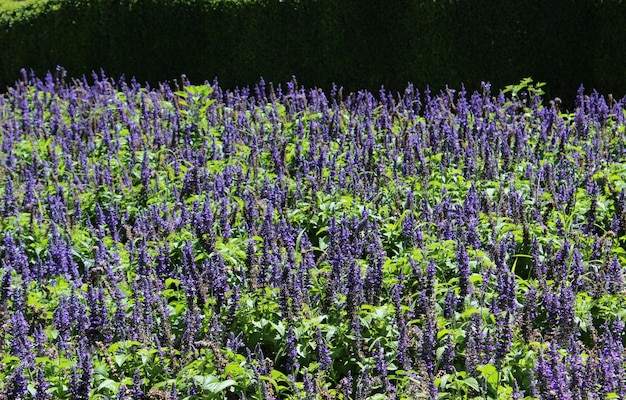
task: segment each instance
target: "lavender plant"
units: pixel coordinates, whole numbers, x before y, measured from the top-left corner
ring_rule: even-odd
[[[224,90],[215,82],[192,86],[185,79],[153,88],[96,74],[89,79],[68,79],[61,69],[40,79],[27,73],[0,97],[0,396],[18,399],[195,399],[220,398],[273,399],[478,398],[484,399],[619,398],[626,396],[624,344],[626,229],[626,101],[580,89],[573,113],[561,110],[557,101],[544,102],[541,86],[527,79],[496,94],[487,82],[476,93],[449,89],[437,93],[408,86],[404,93],[350,93],[303,88],[294,81],[275,86],[262,81],[255,87]]]

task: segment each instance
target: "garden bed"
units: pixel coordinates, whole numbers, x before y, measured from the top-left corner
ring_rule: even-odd
[[[626,398],[624,338],[624,266],[626,262],[626,146],[624,101],[580,89],[573,113],[565,113],[529,79],[500,93],[486,84],[476,93],[450,89],[436,94],[409,86],[402,93],[324,91],[301,87],[295,82],[224,91],[216,82],[193,86],[184,80],[151,88],[102,76],[72,81],[60,70],[41,79],[26,76],[0,97],[0,319],[0,393],[8,398],[115,399],[198,398],[296,399],[455,398],[507,399]]]

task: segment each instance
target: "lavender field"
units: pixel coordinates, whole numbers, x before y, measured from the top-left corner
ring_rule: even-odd
[[[459,88],[436,93],[409,85],[403,93],[307,89],[293,82],[271,85],[262,81],[251,89],[223,90],[216,82],[194,86],[185,81],[152,88],[99,75],[74,81],[58,73],[39,78],[27,74],[0,98],[0,399],[626,399],[625,307],[626,225],[626,101],[580,88],[573,112],[559,108],[559,100],[543,99],[540,87],[529,80],[502,90],[485,83],[475,94]]]

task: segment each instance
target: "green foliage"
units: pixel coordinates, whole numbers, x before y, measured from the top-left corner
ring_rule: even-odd
[[[534,101],[539,101],[545,93],[541,88],[545,86],[546,82],[541,82],[533,83],[533,79],[529,77],[521,80],[519,84],[506,86],[502,92],[506,94],[510,92],[511,100],[511,104],[520,101],[531,105]]]

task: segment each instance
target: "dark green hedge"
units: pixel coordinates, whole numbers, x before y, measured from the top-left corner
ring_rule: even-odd
[[[409,81],[422,88],[427,84],[436,89],[465,83],[469,90],[478,87],[481,80],[490,81],[498,88],[527,76],[549,83],[550,95],[573,96],[580,84],[618,95],[626,93],[626,40],[626,6],[619,0],[496,1],[492,0],[308,0],[160,0],[50,0],[44,3],[0,16],[0,86],[5,87],[18,79],[20,68],[31,68],[40,74],[61,64],[72,77],[103,69],[110,76],[136,76],[139,81],[156,82],[175,78],[184,73],[193,81],[211,80],[218,76],[221,86],[252,85],[262,76],[268,81],[283,82],[295,75],[302,84],[329,88],[334,81],[350,90],[363,88],[376,89],[383,85],[393,90],[402,90]]]

